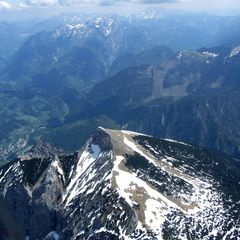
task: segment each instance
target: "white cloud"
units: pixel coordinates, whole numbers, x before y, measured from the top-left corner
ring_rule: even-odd
[[[29,5],[24,2],[20,2],[22,1],[18,2],[14,1],[13,3],[5,1],[2,1],[0,0],[0,12],[4,12],[5,11],[9,12],[11,10],[18,10],[25,9],[29,7]]]
[[[0,1],[0,10],[9,10],[13,8],[13,5],[12,5],[5,1]]]
[[[68,5],[79,5],[83,4],[102,5],[114,5],[120,3],[141,3],[146,4],[161,3],[165,3],[178,2],[183,0],[25,0],[26,4],[30,5],[31,6],[44,6],[63,5],[61,6]]]
[[[31,9],[51,6],[52,8],[56,7],[60,7],[63,9],[72,7],[73,10],[81,8],[83,5],[92,6],[96,8],[98,6],[112,6],[116,9],[121,6],[121,7],[129,9],[129,8],[134,9],[140,7],[144,8],[144,6],[149,5],[156,7],[161,4],[162,7],[166,7],[178,9],[205,11],[209,10],[213,12],[215,11],[222,10],[224,11],[229,10],[236,9],[240,10],[240,0],[0,0],[0,10],[23,9],[27,8]]]
[[[58,5],[60,4],[59,0],[30,0],[26,1],[26,4],[32,6],[51,6]]]
[[[110,5],[118,3],[143,3],[148,4],[157,3],[161,3],[178,2],[183,0],[75,0],[74,2],[81,4],[82,3],[98,4],[101,5]]]

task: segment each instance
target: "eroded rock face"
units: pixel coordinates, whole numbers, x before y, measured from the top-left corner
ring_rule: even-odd
[[[54,150],[50,149],[42,155],[39,151],[31,158],[21,158],[0,168],[0,192],[4,197],[16,221],[21,228],[25,237],[33,239],[128,239],[237,239],[240,235],[239,229],[240,189],[239,185],[240,181],[239,167],[230,159],[223,157],[216,153],[182,143],[169,140],[162,140],[132,132],[111,130],[98,128],[82,149],[74,154],[70,155],[63,155]]]
[[[1,179],[1,191],[17,223],[21,229],[25,237],[29,237],[31,239],[43,239],[46,235],[49,232],[59,224],[62,220],[61,214],[59,210],[59,206],[57,204],[62,193],[63,185],[62,179],[58,175],[57,167],[58,159],[63,155],[62,151],[46,143],[40,141],[23,156],[13,162],[6,165],[1,169],[2,174]]]

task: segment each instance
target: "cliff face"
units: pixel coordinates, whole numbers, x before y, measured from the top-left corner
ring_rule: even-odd
[[[231,160],[209,151],[182,143],[169,140],[162,140],[132,132],[111,130],[98,128],[82,149],[71,155],[65,155],[48,145],[44,147],[44,153],[33,149],[30,154],[0,168],[0,192],[4,197],[16,221],[21,228],[25,237],[30,239],[170,239],[237,239],[240,234],[239,229],[239,194],[240,170],[238,166],[233,164]]]

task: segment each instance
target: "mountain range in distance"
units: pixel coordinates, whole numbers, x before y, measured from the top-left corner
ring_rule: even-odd
[[[83,144],[98,125],[111,128],[126,128],[165,138],[171,138],[220,150],[235,157],[239,156],[239,117],[238,103],[239,43],[235,33],[239,22],[239,17],[219,17],[208,15],[192,15],[176,14],[174,18],[170,13],[155,12],[153,15],[148,12],[140,16],[122,17],[115,15],[91,16],[79,16],[64,15],[37,23],[25,24],[26,38],[18,49],[9,57],[5,57],[0,61],[1,71],[0,87],[2,108],[1,115],[0,148],[2,159],[11,159],[33,145],[35,140],[41,138],[72,152]],[[71,140],[66,144],[63,136],[67,136]],[[198,31],[202,38],[193,39]],[[74,138],[75,131],[82,137]],[[176,48],[177,42],[185,44]],[[193,46],[189,46],[188,39],[191,39]],[[210,24],[213,29],[205,27]],[[166,43],[169,46],[158,46]],[[188,48],[198,48],[198,50],[192,50]],[[4,31],[7,37],[8,30]],[[176,42],[171,43],[170,38]]]
[[[81,16],[64,15],[45,20],[39,23],[25,23],[19,26],[27,37],[19,47],[8,57],[2,58],[0,87],[2,107],[0,125],[5,127],[0,131],[0,152],[4,159],[11,158],[21,153],[37,139],[42,138],[69,151],[73,151],[86,141],[93,129],[100,125],[112,128],[127,128],[156,136],[175,139],[220,150],[235,157],[239,156],[238,107],[239,47],[239,41],[235,31],[239,25],[239,18],[196,14],[191,15],[176,13],[156,11],[145,13],[128,18],[115,15]],[[65,134],[73,140],[66,145],[62,140]],[[76,130],[82,136],[76,140],[73,135]],[[8,30],[14,27],[6,27],[3,33],[8,34]],[[191,39],[193,46],[189,46],[188,39]],[[176,42],[185,44],[178,47]],[[196,40],[197,31],[201,35]],[[170,39],[176,41],[171,43]]]

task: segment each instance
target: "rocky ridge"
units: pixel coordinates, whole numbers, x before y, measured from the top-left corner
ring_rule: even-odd
[[[33,158],[20,158],[15,161],[4,166],[0,170],[0,190],[19,225],[28,239],[190,239],[236,239],[240,236],[239,227],[239,187],[240,181],[239,168],[232,160],[205,149],[170,140],[161,140],[149,136],[127,131],[121,131],[98,128],[85,145],[77,153],[70,155],[60,155],[55,150],[55,154],[43,157],[33,154]]]

